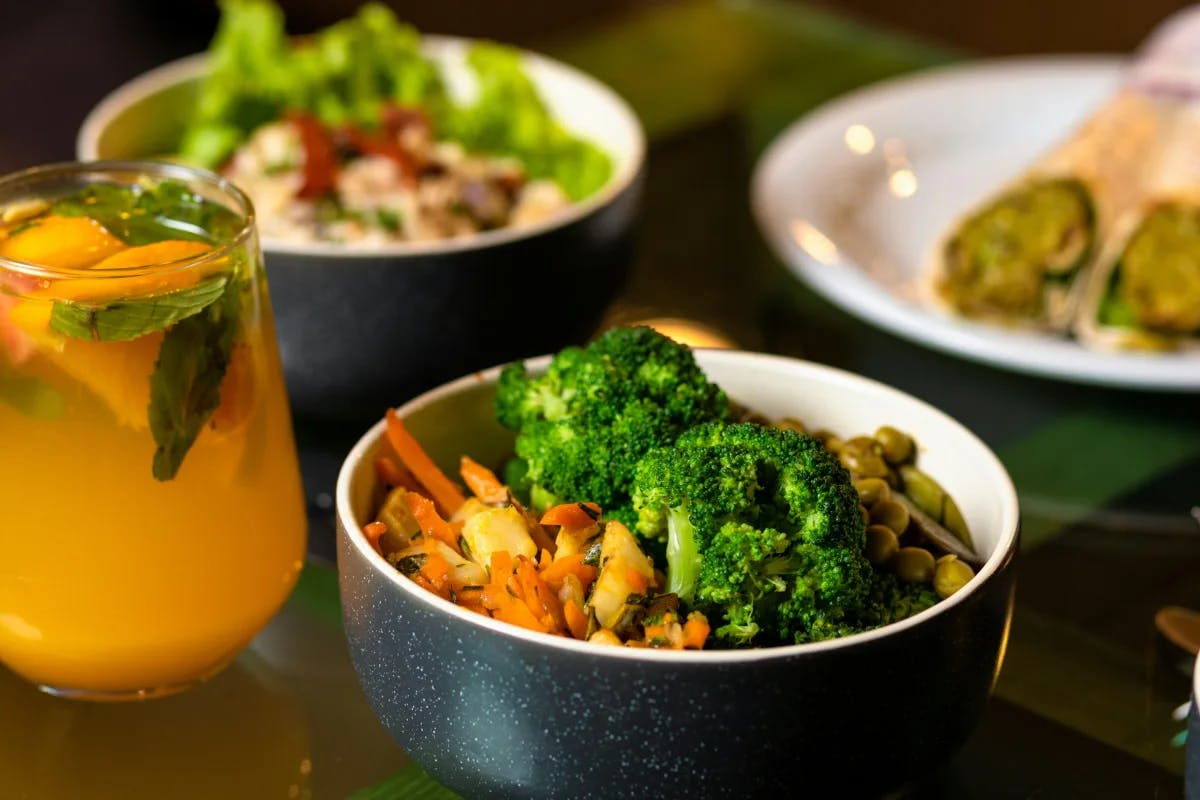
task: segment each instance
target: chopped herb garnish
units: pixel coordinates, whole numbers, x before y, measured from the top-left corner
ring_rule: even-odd
[[[404,574],[410,577],[420,571],[424,565],[427,559],[427,554],[416,554],[400,559],[396,565],[399,570]]]
[[[379,226],[390,233],[396,233],[400,231],[401,225],[401,217],[399,213],[389,209],[380,208],[376,210],[376,218]]]

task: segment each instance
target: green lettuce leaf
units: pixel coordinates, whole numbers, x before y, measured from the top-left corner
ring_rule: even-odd
[[[222,18],[210,50],[210,72],[202,86],[195,113],[181,139],[180,154],[185,160],[210,168],[219,167],[256,128],[291,109],[307,111],[331,127],[351,123],[370,129],[379,126],[382,106],[388,102],[424,109],[434,122],[438,137],[460,142],[469,151],[513,157],[522,163],[530,177],[555,180],[574,201],[588,196],[604,185],[612,174],[611,159],[596,146],[568,133],[552,116],[522,66],[518,50],[491,43],[474,46],[467,57],[480,85],[477,98],[464,106],[450,100],[438,66],[420,54],[418,31],[398,21],[390,9],[376,2],[365,5],[356,14],[292,46],[288,41],[282,13],[271,0],[222,0]]]

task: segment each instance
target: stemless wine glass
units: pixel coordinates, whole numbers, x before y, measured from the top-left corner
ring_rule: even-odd
[[[0,662],[48,691],[82,699],[128,699],[172,693],[214,674],[231,660],[282,605],[298,577],[305,554],[306,520],[292,429],[251,205],[242,192],[216,175],[173,165],[145,162],[47,165],[0,179]]]

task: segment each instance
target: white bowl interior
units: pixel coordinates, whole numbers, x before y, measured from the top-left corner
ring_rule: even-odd
[[[607,185],[592,196],[544,222],[519,229],[501,229],[458,240],[424,243],[402,243],[383,247],[355,248],[329,243],[292,243],[264,238],[263,245],[266,250],[323,255],[367,255],[442,252],[485,246],[523,237],[576,220],[608,202],[628,186],[640,171],[645,155],[645,136],[637,116],[623,99],[600,81],[566,64],[529,51],[522,51],[523,65],[554,116],[568,131],[597,145],[613,159],[613,173]],[[175,149],[206,66],[206,54],[197,54],[160,66],[119,87],[102,100],[87,116],[76,139],[76,155],[81,160],[133,160],[170,155]],[[440,66],[452,95],[462,100],[471,97],[475,90],[474,76],[465,59],[474,41],[456,37],[423,35],[421,50]]]
[[[919,444],[919,466],[942,484],[960,506],[985,564],[965,590],[909,619],[876,630],[830,641],[753,650],[688,653],[603,648],[603,655],[617,657],[738,661],[843,646],[865,638],[881,636],[918,623],[962,600],[998,569],[1014,548],[1019,524],[1016,492],[1000,461],[979,439],[950,417],[917,399],[873,381],[827,367],[776,356],[723,350],[699,350],[696,357],[711,379],[723,387],[730,396],[769,417],[795,416],[813,428],[827,428],[839,434],[871,433],[882,424],[890,424],[911,433]],[[491,405],[497,368],[441,386],[402,406],[397,412],[431,455],[449,474],[456,474],[459,456],[466,454],[485,464],[497,464],[511,453],[512,435],[494,422]],[[404,590],[447,612],[513,636],[568,648],[583,647],[594,653],[593,645],[533,633],[486,619],[439,599],[405,578],[372,550],[361,533],[361,525],[371,520],[380,495],[372,462],[383,448],[384,423],[379,423],[364,436],[347,458],[337,484],[338,518],[358,550]],[[532,371],[544,370],[548,357],[526,361]]]

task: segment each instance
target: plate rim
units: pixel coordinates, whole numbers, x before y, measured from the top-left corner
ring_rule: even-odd
[[[1007,334],[997,326],[961,320],[898,298],[875,281],[859,263],[839,253],[834,271],[797,246],[780,217],[770,184],[777,179],[785,156],[823,135],[833,119],[845,115],[850,109],[888,97],[924,89],[941,83],[1012,78],[1022,75],[1053,77],[1070,72],[1096,80],[1111,80],[1129,60],[1127,56],[1113,54],[1009,56],[950,63],[891,77],[836,97],[798,117],[773,138],[756,161],[749,189],[751,208],[761,236],[789,272],[826,300],[859,320],[927,348],[991,366],[1064,382],[1146,391],[1185,393],[1200,392],[1200,359],[1193,354],[1166,356],[1102,351],[1074,343],[1066,353],[1056,350],[1048,357],[1029,354],[1032,345],[1042,342],[1063,345],[1068,341],[1017,330]],[[862,302],[849,292],[852,286],[864,291]],[[1072,353],[1082,357],[1081,361],[1066,358]]]

